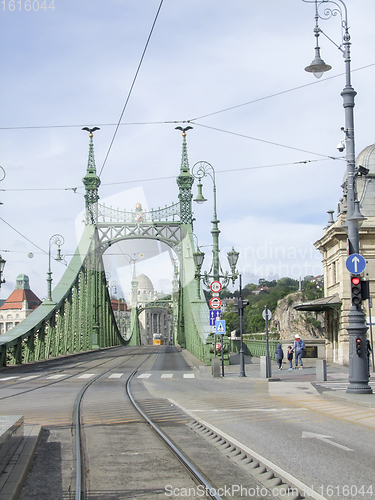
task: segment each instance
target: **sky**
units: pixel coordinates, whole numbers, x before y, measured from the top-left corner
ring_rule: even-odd
[[[222,268],[227,270],[226,253],[233,247],[241,253],[238,265],[243,284],[288,276],[295,278],[322,274],[321,256],[314,246],[328,221],[327,209],[337,210],[346,161],[336,147],[343,137],[344,113],[340,94],[345,84],[343,55],[333,42],[342,44],[339,15],[319,22],[327,37],[320,35],[321,56],[333,69],[319,80],[303,69],[314,59],[315,3],[298,0],[230,0],[105,0],[4,1],[0,3],[0,164],[6,176],[0,182],[0,253],[6,262],[0,296],[5,299],[14,289],[16,277],[21,273],[29,276],[31,289],[41,298],[46,297],[49,244],[53,235],[60,234],[65,239],[61,250],[66,262],[52,261],[53,287],[57,284],[77,246],[84,206],[83,178],[87,168],[88,134],[81,127],[101,127],[94,135],[96,166],[101,179],[100,202],[131,211],[139,201],[144,208],[155,208],[178,202],[177,176],[180,170],[182,138],[176,126],[193,126],[186,134],[190,167],[201,160],[210,163],[215,170]],[[356,154],[374,142],[375,30],[375,2],[371,0],[346,0],[352,45],[352,81],[357,93],[355,111]],[[148,274],[158,291],[169,292],[173,275],[172,254],[156,243],[135,241],[121,244],[104,256],[111,290],[126,296],[130,289],[132,262],[136,259],[136,272]],[[213,182],[208,176],[202,180],[206,204],[194,206],[194,231],[201,249],[206,253],[205,270],[210,267],[212,245]],[[154,28],[141,64],[141,59],[155,19]],[[51,256],[56,256],[57,245],[51,244]]]

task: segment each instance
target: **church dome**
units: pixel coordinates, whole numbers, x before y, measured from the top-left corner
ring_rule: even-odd
[[[136,277],[138,284],[137,288],[140,289],[145,289],[154,291],[153,290],[153,285],[151,281],[145,274],[142,274]]]
[[[360,152],[356,160],[356,168],[363,167],[369,170],[368,174],[364,175],[357,175],[356,180],[357,196],[360,203],[360,209],[362,214],[366,217],[371,217],[375,216],[375,144],[374,144],[367,147]]]
[[[29,290],[30,288],[29,282],[29,278],[28,276],[24,274],[21,274],[17,276],[16,281],[16,289],[24,289]]]
[[[140,303],[145,303],[150,302],[153,300],[154,294],[154,289],[153,285],[151,281],[146,275],[142,274],[136,278],[136,279],[138,283],[137,286],[137,302]]]
[[[356,161],[356,170],[361,166],[368,170],[368,174],[364,175],[358,173],[355,177],[356,181],[355,184],[361,213],[366,217],[375,217],[375,143],[363,149],[358,155]],[[339,212],[346,211],[346,199],[344,199],[344,203],[341,202],[341,207],[339,204]],[[345,172],[343,182],[344,182],[343,186],[346,184],[347,172]]]

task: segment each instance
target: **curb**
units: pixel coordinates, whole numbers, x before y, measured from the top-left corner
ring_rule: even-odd
[[[35,453],[42,434],[42,427],[38,425],[36,426],[25,426],[25,435],[18,447],[14,453],[0,477],[0,500],[17,500],[27,475],[29,469],[34,459]]]

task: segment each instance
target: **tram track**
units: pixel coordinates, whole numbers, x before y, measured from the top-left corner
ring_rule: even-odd
[[[160,350],[153,348],[140,350],[141,356],[114,357],[95,364],[96,372],[89,381],[65,379],[59,392],[49,386],[45,387],[29,413],[29,424],[37,420],[30,417],[38,410],[43,415],[45,438],[36,458],[19,500],[49,500],[53,497],[69,500],[119,500],[130,498],[164,499],[169,496],[183,496],[182,490],[196,492],[187,496],[192,499],[204,498],[219,500],[242,497],[232,495],[226,496],[221,494],[226,485],[262,485],[237,466],[230,465],[226,456],[218,451],[191,427],[192,417],[166,398],[152,396],[141,378],[137,378],[138,371],[151,370]],[[51,481],[46,478],[45,469],[46,462],[57,470],[55,490],[51,493]],[[54,417],[61,408],[64,412],[65,425],[60,425]],[[254,497],[271,500],[271,495]]]
[[[147,432],[155,434],[165,447],[172,452],[173,459],[183,466],[189,478],[193,479],[195,485],[200,485],[203,491],[208,492],[203,498],[218,500],[222,500],[222,498],[216,491],[215,486],[210,483],[197,467],[179,448],[153,420],[145,411],[132,393],[130,386],[132,380],[140,368],[147,360],[151,354],[130,373],[125,383],[125,390],[124,394],[128,399],[134,409],[141,418],[137,422],[144,421],[147,425]],[[88,382],[81,390],[76,399],[73,415],[75,434],[76,475],[75,488],[75,500],[87,500],[92,498],[89,487],[91,471],[88,464],[90,460],[86,444],[85,433],[85,419],[83,416],[82,406],[84,401],[84,397],[90,387],[94,386],[105,374],[121,366],[123,362],[116,366],[104,371]],[[165,421],[165,407],[161,410]],[[160,409],[156,413],[160,414]]]

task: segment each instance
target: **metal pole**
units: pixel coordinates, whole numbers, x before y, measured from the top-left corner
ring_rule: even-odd
[[[372,368],[373,374],[375,370],[374,363],[374,351],[373,342],[372,323],[371,314],[372,302],[372,298],[370,295],[368,300],[369,304],[369,310],[370,328],[370,340],[371,346],[372,364]]]
[[[243,317],[242,296],[242,276],[240,273],[239,278],[239,297],[240,305],[239,309],[240,323],[240,371],[239,377],[246,377],[244,359],[243,338]]]
[[[266,343],[266,378],[271,378],[272,374],[271,372],[270,359],[269,349],[268,332],[268,308],[266,304],[265,309],[265,323]]]
[[[346,5],[343,0],[315,0],[316,16],[315,36],[319,36],[321,31],[318,25],[319,17],[326,20],[340,13],[342,30],[342,45],[338,46],[333,42],[343,53],[345,62],[345,87],[341,93],[345,115],[345,129],[347,176],[346,188],[347,208],[346,225],[348,233],[348,254],[359,253],[359,241],[358,218],[354,217],[356,196],[355,183],[355,151],[354,128],[354,109],[356,92],[351,83],[351,59],[350,50],[351,46]],[[347,331],[349,335],[349,384],[345,392],[362,394],[373,393],[368,383],[367,355],[364,348],[359,356],[356,351],[356,339],[360,338],[365,346],[367,329],[365,315],[360,305],[353,305],[350,297],[350,309],[348,315],[348,322]],[[318,70],[323,72],[329,70],[330,66],[318,64]],[[307,71],[314,71],[315,60],[312,65],[306,68]],[[319,16],[319,9],[322,5],[324,10],[324,16]],[[336,6],[332,8],[328,5],[332,4]]]
[[[224,378],[224,334],[221,334],[221,352],[222,370],[222,375]]]

